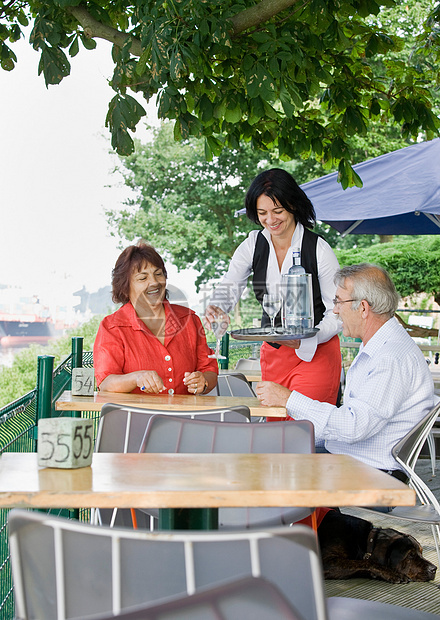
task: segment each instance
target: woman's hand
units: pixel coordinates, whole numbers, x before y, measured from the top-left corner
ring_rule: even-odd
[[[212,305],[208,305],[205,311],[205,315],[203,318],[203,323],[206,329],[210,330],[213,322],[218,322],[218,320],[225,321],[229,324],[229,317],[220,307]]]
[[[300,347],[301,341],[302,340],[287,340],[289,341],[283,340],[285,341],[280,341],[276,343],[283,346],[286,346],[290,348],[297,349]]]
[[[152,370],[146,370],[144,371],[140,371],[137,373],[136,382],[137,386],[145,393],[159,393],[164,390],[164,386],[163,382],[161,378],[156,371]]]
[[[183,382],[186,386],[189,393],[194,395],[203,393],[207,387],[208,383],[203,373],[199,371],[195,371],[193,372],[185,372]]]

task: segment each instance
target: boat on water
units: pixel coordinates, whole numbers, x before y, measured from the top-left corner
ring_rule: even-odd
[[[65,325],[63,324],[62,317],[58,315],[46,300],[40,300],[39,295],[31,294],[19,287],[10,287],[0,284],[0,346],[4,349],[14,347],[25,347],[31,344],[37,344],[46,345],[51,340],[63,334]]]
[[[30,344],[46,344],[58,335],[54,322],[49,317],[43,317],[33,314],[9,314],[0,312],[0,346],[5,347],[24,346]]]

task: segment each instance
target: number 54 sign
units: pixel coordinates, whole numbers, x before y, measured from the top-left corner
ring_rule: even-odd
[[[94,392],[94,372],[93,368],[81,368],[72,368],[72,395],[77,396],[83,395],[84,396],[93,396]]]
[[[59,418],[48,418],[40,419],[38,423],[38,465],[44,467],[67,468],[77,468],[91,465],[93,450],[93,424],[92,420],[73,418],[61,417]]]

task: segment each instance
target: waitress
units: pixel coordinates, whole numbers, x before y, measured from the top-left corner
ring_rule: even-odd
[[[300,248],[302,265],[307,273],[312,274],[315,325],[320,331],[312,338],[274,343],[262,343],[260,358],[263,381],[273,381],[316,400],[336,404],[339,389],[341,369],[341,355],[338,334],[341,328],[338,318],[332,311],[335,292],[334,276],[339,267],[338,260],[328,243],[310,230],[316,224],[316,215],[312,203],[290,174],[284,170],[275,168],[260,173],[253,181],[245,198],[246,214],[250,220],[262,226],[262,230],[251,231],[234,253],[228,270],[213,293],[205,314],[205,326],[210,325],[216,315],[231,312],[246,287],[248,277],[253,273],[253,287],[256,297],[262,303],[264,293],[281,294],[281,274],[286,274],[292,264],[292,250]],[[261,325],[267,324],[269,318],[264,313]]]

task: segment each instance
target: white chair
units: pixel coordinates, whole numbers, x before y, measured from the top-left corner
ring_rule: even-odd
[[[315,452],[314,429],[312,424],[308,421],[275,422],[268,424],[239,424],[193,419],[187,419],[156,415],[149,421],[141,447],[139,452],[158,453],[276,453],[288,453],[309,454]],[[313,514],[314,508],[293,507],[289,508],[261,507],[262,508],[219,508],[218,522],[221,529],[230,528],[257,528],[287,525],[303,519]],[[159,516],[158,510],[144,509],[147,513],[155,518]]]
[[[165,603],[174,597],[191,596],[207,588],[251,577],[262,578],[275,585],[301,618],[308,620],[368,620],[372,618],[386,618],[390,620],[437,620],[439,616],[402,607],[363,600],[334,597],[325,599],[322,567],[316,537],[311,529],[301,525],[264,531],[216,532],[176,532],[154,533],[95,526],[54,516],[13,509],[9,516],[9,538],[17,620],[68,620],[134,611],[142,605]],[[269,610],[265,618],[272,618]],[[198,617],[190,614],[192,620]]]
[[[257,371],[257,372],[261,371],[260,358],[240,358],[237,362],[235,366],[235,370],[240,371],[244,371],[248,370],[253,371]]]
[[[396,507],[384,515],[394,518],[416,522],[431,524],[438,560],[438,566],[440,566],[440,506],[439,502],[432,492],[420,477],[415,473],[415,466],[421,450],[431,431],[440,411],[440,398],[432,410],[403,438],[393,447],[392,454],[406,474],[409,480],[408,484],[415,490],[419,502],[417,506]],[[362,508],[362,510],[375,510],[368,508]]]
[[[156,605],[144,605],[133,611],[124,612],[117,617],[121,620],[197,620],[235,620],[239,619],[268,620],[269,615],[271,620],[303,620],[275,585],[260,577],[248,577],[204,589],[190,596],[184,595],[167,602]],[[83,620],[111,620],[116,617],[112,614],[106,614]]]
[[[187,418],[209,419],[239,423],[250,422],[250,411],[248,407],[242,406],[228,408],[184,411],[160,410],[126,406],[110,403],[105,403],[102,408],[95,445],[95,452],[127,453],[138,453],[148,423],[151,417],[156,414],[179,416]],[[92,509],[91,521],[97,524],[115,526],[133,527],[132,513],[127,509],[116,509]],[[143,512],[136,510],[135,515],[138,527],[149,528],[153,525]]]
[[[432,316],[424,315],[410,315],[408,318],[408,325],[422,327],[430,330],[433,326],[433,322],[434,320]],[[412,336],[413,340],[418,344],[431,344],[432,340],[430,336],[426,337],[422,337]],[[428,357],[432,364],[433,356],[433,352],[428,350]]]
[[[224,396],[245,397],[255,397],[256,395],[251,385],[242,373],[234,372],[221,374],[218,375],[217,385],[207,394],[212,395]]]

